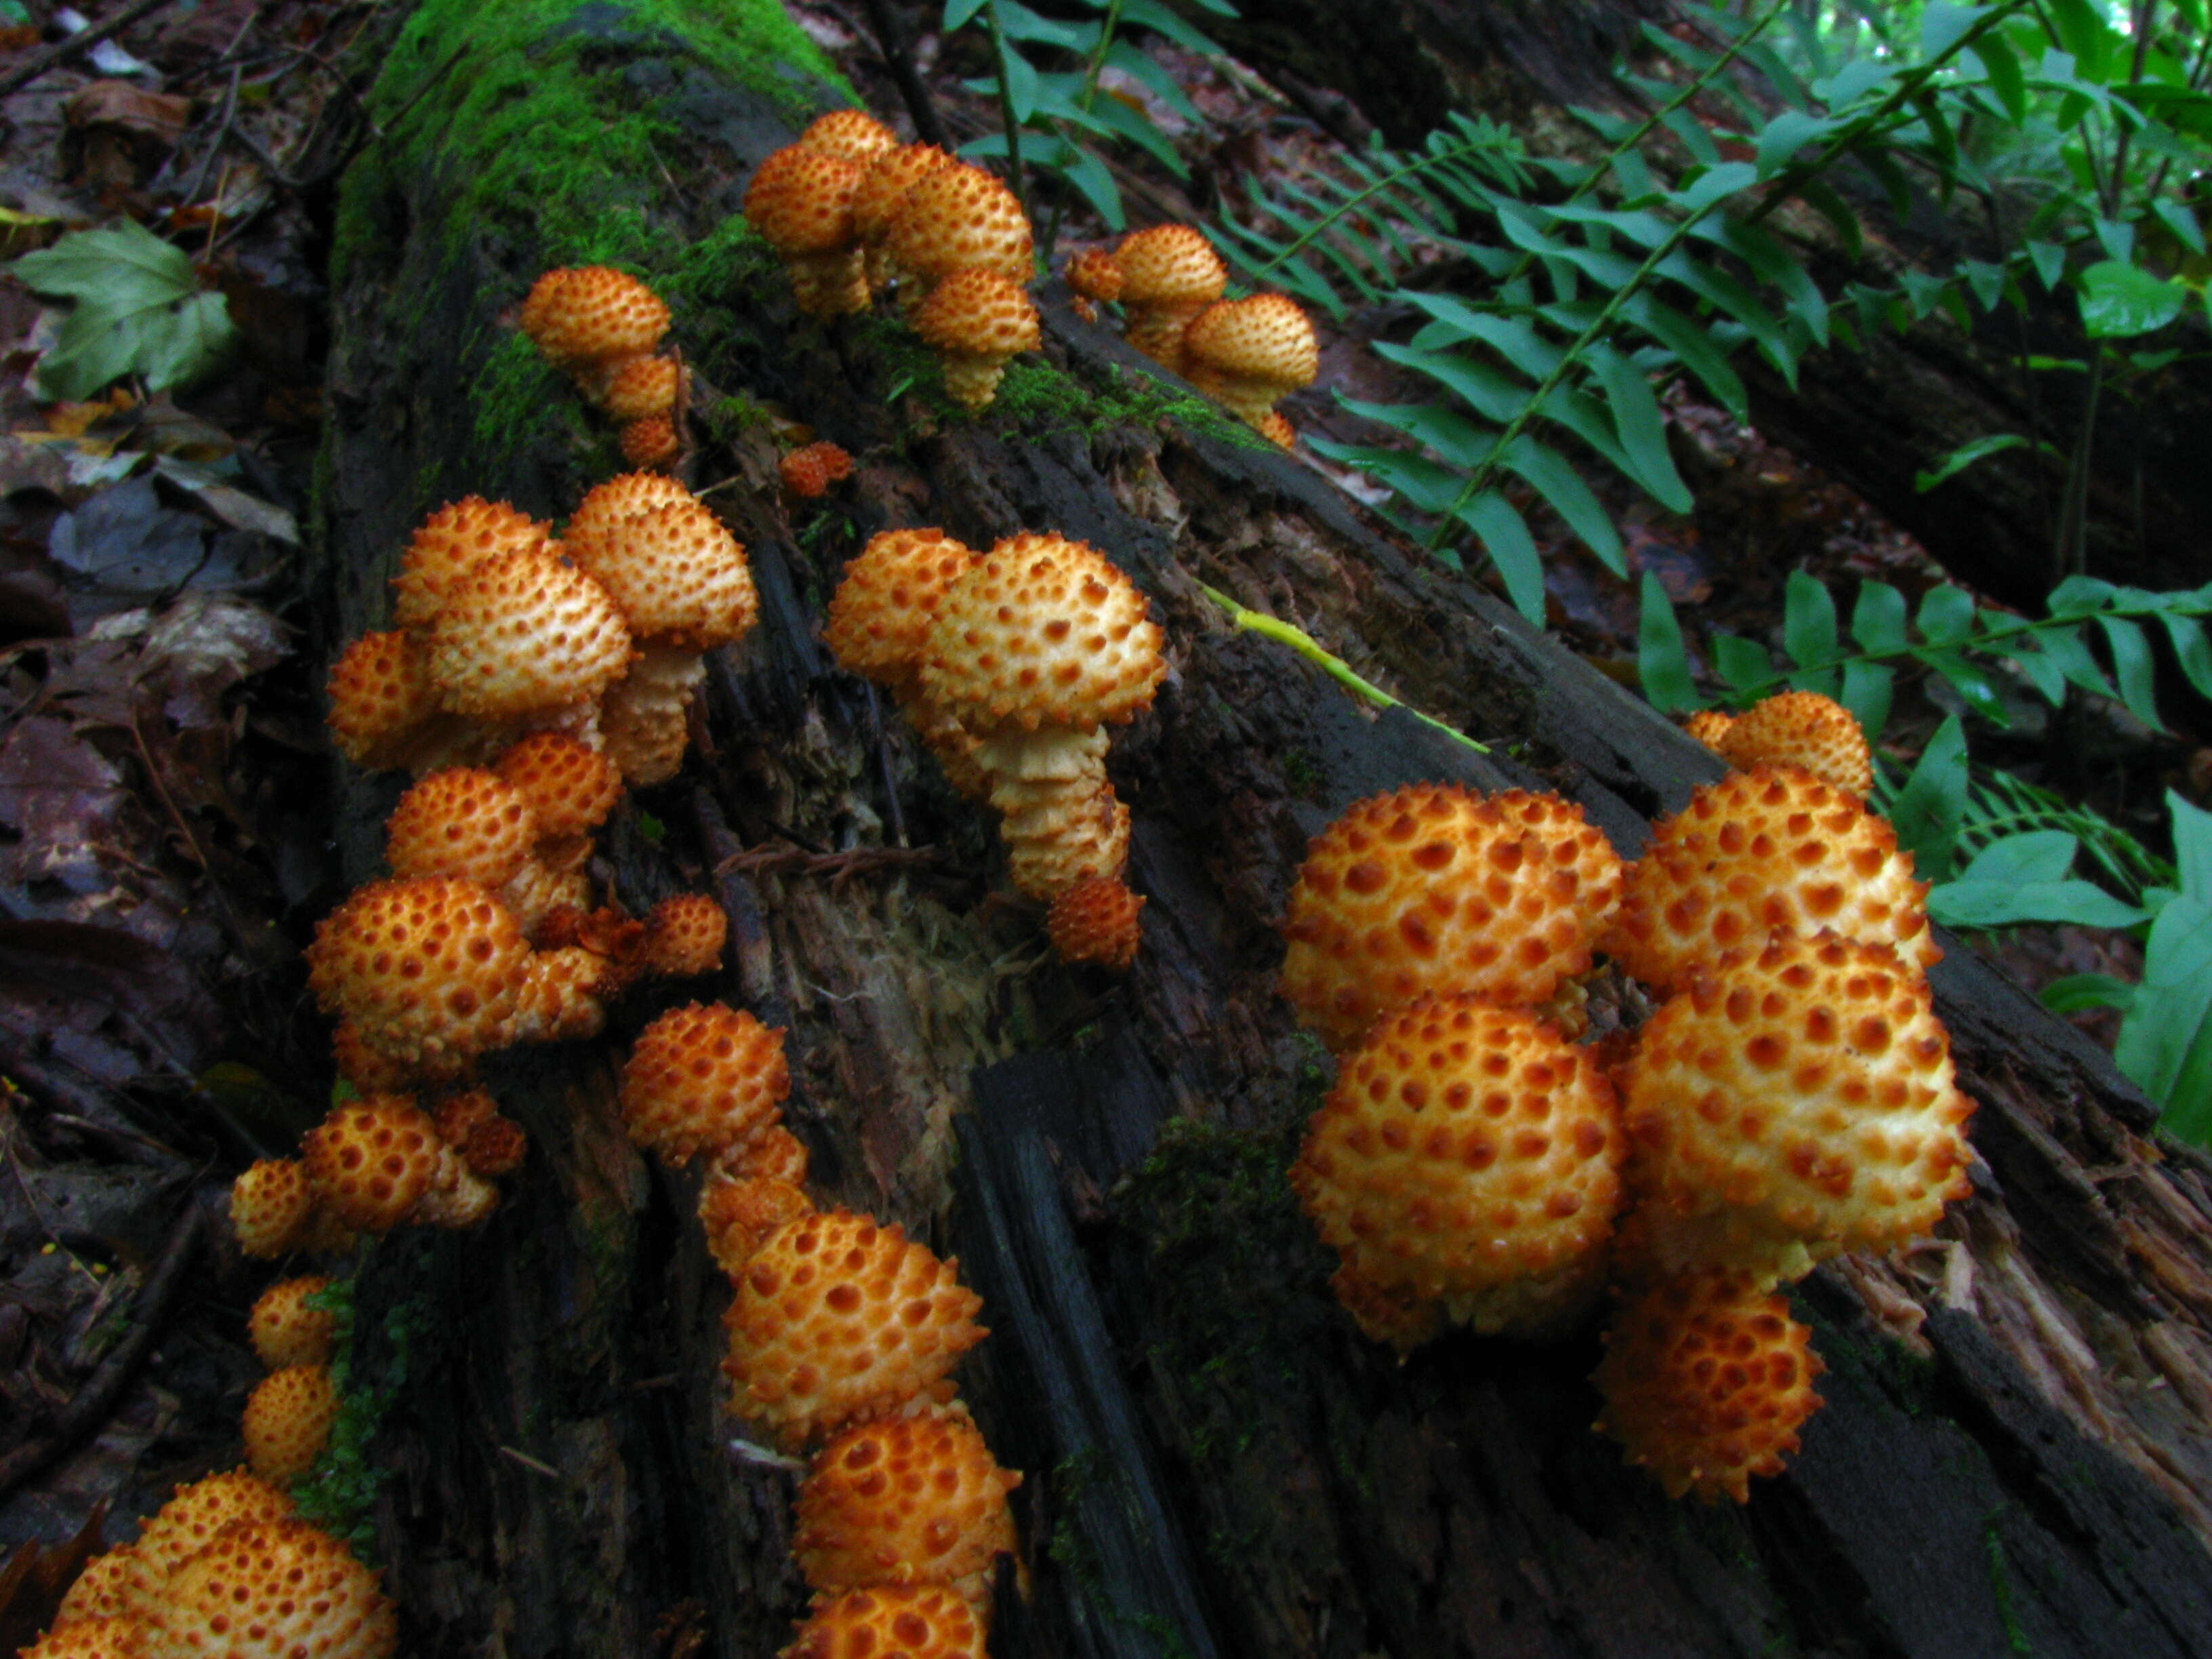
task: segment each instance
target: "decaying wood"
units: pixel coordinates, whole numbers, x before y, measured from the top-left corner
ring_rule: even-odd
[[[494,1091],[532,1130],[535,1155],[496,1218],[474,1235],[398,1237],[370,1257],[358,1323],[360,1379],[397,1389],[378,1454],[399,1471],[376,1509],[383,1556],[416,1653],[644,1654],[703,1606],[717,1653],[769,1654],[804,1602],[788,1555],[790,1474],[730,1448],[744,1426],[720,1413],[723,1284],[691,1218],[696,1180],[659,1171],[622,1136],[611,1085],[629,1036],[680,994],[729,998],[789,1031],[793,1126],[812,1150],[815,1194],[897,1220],[963,1260],[995,1332],[961,1375],[994,1447],[1020,1468],[1030,1596],[1001,1584],[1001,1654],[2174,1654],[2202,1650],[2212,1532],[2212,1171],[2149,1133],[2149,1113],[2102,1055],[1955,944],[1935,981],[1977,1115],[1975,1188],[1932,1243],[1896,1261],[1829,1267],[1799,1297],[1830,1367],[1802,1457],[1741,1511],[1671,1504],[1589,1431],[1594,1336],[1540,1349],[1452,1337],[1401,1364],[1360,1340],[1328,1295],[1326,1256],[1292,1207],[1282,1172],[1328,1067],[1273,993],[1277,919],[1305,840],[1353,798],[1419,777],[1554,787],[1578,800],[1626,854],[1717,763],[1596,672],[1530,632],[1483,592],[1394,543],[1295,460],[1127,413],[1138,360],[1050,303],[1047,354],[1076,390],[967,420],[887,390],[907,373],[882,325],[802,323],[774,278],[725,296],[739,324],[707,377],[779,404],[860,458],[849,492],[795,522],[774,494],[771,445],[760,428],[693,463],[751,555],[763,619],[709,674],[702,747],[680,778],[624,805],[606,838],[607,872],[633,908],[681,888],[714,891],[733,924],[728,963],[713,980],[623,1005],[603,1041],[501,1057]],[[887,523],[935,523],[972,544],[1047,527],[1106,549],[1145,589],[1168,631],[1173,672],[1154,710],[1117,738],[1109,768],[1137,818],[1133,880],[1149,897],[1143,955],[1123,981],[1050,965],[1036,909],[1007,896],[992,826],[953,796],[895,717],[827,662],[814,635],[842,562]],[[560,517],[593,480],[561,442],[495,455],[475,440],[472,375],[535,270],[514,228],[447,222],[456,151],[443,164],[386,174],[371,222],[403,229],[352,258],[336,340],[321,565],[333,642],[385,621],[384,582],[433,480]],[[680,87],[665,112],[684,143],[635,194],[674,236],[711,228],[792,118],[599,9],[607,73],[627,89]],[[1228,627],[1201,583],[1295,623],[1404,699],[1493,746],[1486,758],[1400,714],[1375,717],[1290,652]],[[392,781],[346,779],[355,864],[367,876]]]

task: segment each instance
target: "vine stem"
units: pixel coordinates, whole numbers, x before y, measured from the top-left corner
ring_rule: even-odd
[[[1490,747],[1396,698],[1360,676],[1304,631],[1273,617],[1248,608],[1223,592],[1200,583],[1200,591],[1225,612],[1237,627],[1284,644],[1358,696],[1378,707],[1399,708],[1462,746],[1488,756]]]

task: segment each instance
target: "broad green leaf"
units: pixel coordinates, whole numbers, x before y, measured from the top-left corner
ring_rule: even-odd
[[[2161,197],[2153,203],[2152,210],[2172,234],[2192,252],[2202,254],[2208,250],[2202,226],[2192,211],[2181,203],[2170,198]]]
[[[2017,55],[1999,31],[1990,31],[1976,40],[1971,48],[1982,64],[1993,88],[2008,115],[2016,123],[2024,123],[2027,116],[2027,98],[2025,79]]]
[[[1671,349],[1710,394],[1741,422],[1749,420],[1747,394],[1741,380],[1714,340],[1711,329],[1673,309],[1646,291],[1633,296],[1621,313]]]
[[[1891,709],[1895,672],[1887,665],[1855,659],[1844,665],[1838,699],[1851,713],[1870,743],[1876,741],[1884,729]]]
[[[1771,659],[1765,647],[1757,642],[1735,635],[1715,633],[1709,639],[1709,647],[1716,669],[1731,689],[1740,693],[1770,685],[1775,678]]]
[[[2180,890],[2188,896],[2212,902],[2212,816],[2170,790],[2166,796],[2173,834]]]
[[[2136,987],[2110,975],[2091,972],[2061,977],[2046,984],[2039,996],[2044,1006],[2051,1012],[2062,1016],[2097,1008],[2126,1009],[2132,1006]]]
[[[2061,664],[2043,648],[2042,641],[2033,634],[1991,641],[1987,648],[2014,661],[2046,702],[2055,706],[2063,699],[2067,680]]]
[[[2039,633],[2045,654],[2056,662],[2067,682],[2093,694],[2118,699],[2118,695],[2083,640],[2079,628],[2044,629]]]
[[[1643,372],[1620,352],[1601,344],[1593,346],[1587,355],[1605,393],[1620,443],[1634,466],[1633,477],[1653,496],[1674,512],[1688,512],[1694,501],[1676,471],[1667,445],[1663,419],[1649,382]]]
[[[1844,196],[1817,177],[1801,185],[1797,193],[1801,199],[1825,219],[1836,232],[1846,256],[1856,262],[1863,248],[1863,234],[1856,212]]]
[[[1488,459],[1496,445],[1498,428],[1473,422],[1457,410],[1435,401],[1413,404],[1382,404],[1340,396],[1339,402],[1352,412],[1400,430],[1435,451],[1442,460],[1462,471],[1472,471]]]
[[[2202,696],[2212,697],[2212,644],[2209,644],[2203,625],[2196,619],[2162,611],[2158,617],[2166,633],[2171,649],[2192,687]]]
[[[1488,489],[1460,508],[1459,518],[1475,533],[1504,582],[1510,602],[1532,627],[1541,629],[1545,623],[1545,602],[1541,558],[1523,520],[1502,495]]]
[[[1322,455],[1354,465],[1398,493],[1419,511],[1433,514],[1449,512],[1464,481],[1464,471],[1400,450],[1350,445],[1319,438],[1308,440],[1309,447]]]
[[[1998,434],[1973,440],[1954,449],[1932,468],[1915,473],[1914,488],[1917,493],[1927,493],[1984,459],[2011,449],[2027,446],[2031,441],[2022,434]]]
[[[1480,339],[1534,381],[1542,381],[1554,371],[1565,356],[1563,349],[1542,339],[1526,322],[1484,312],[1451,296],[1407,291],[1402,296],[1456,333],[1432,338],[1427,328],[1416,336],[1415,344],[1424,346],[1447,344],[1471,338]]]
[[[2150,332],[2174,320],[2187,301],[2188,290],[2179,283],[2158,276],[2137,265],[2109,259],[2091,265],[2081,273],[2081,317],[2086,331],[2094,337],[2124,337]]]
[[[1044,17],[1016,0],[992,0],[1002,31],[1007,39],[1036,42],[1085,53],[1097,46],[1100,26],[1097,22],[1080,23]]]
[[[126,374],[140,374],[152,392],[185,386],[216,368],[237,339],[222,295],[202,290],[188,256],[127,218],[104,228],[65,235],[50,249],[21,256],[7,269],[36,292],[75,301],[53,348],[42,358],[38,375],[41,396],[61,400],[82,400]]]
[[[1955,586],[1945,583],[1930,589],[1923,596],[1917,619],[1920,631],[1931,646],[1954,647],[1967,640],[1972,632],[1977,611],[1970,595]]]
[[[2066,263],[2066,249],[2061,245],[2049,240],[2037,240],[2027,243],[2025,252],[2046,290],[2055,289],[2063,275]]]
[[[2003,264],[1969,258],[1960,262],[1958,270],[1983,310],[1994,310],[2003,298],[2010,275]]]
[[[1954,881],[1930,887],[1925,901],[1929,919],[1942,926],[1962,929],[1990,929],[2024,925],[2074,924],[2117,929],[2136,925],[2144,915],[2090,883],[2076,879],[2045,883],[1981,881],[1970,870]]]
[[[963,26],[981,11],[988,0],[947,0],[944,10],[941,26],[943,31],[948,33]]]
[[[1955,46],[1983,18],[1985,9],[1982,6],[1942,3],[1930,0],[1921,13],[1920,49],[1923,58],[1939,58]]]
[[[1805,145],[1830,136],[1840,123],[1800,109],[1785,109],[1766,124],[1756,140],[1756,167],[1759,178],[1767,178],[1790,161]]]
[[[1501,465],[1534,488],[1577,537],[1613,574],[1626,578],[1627,572],[1625,552],[1612,519],[1566,459],[1547,446],[1523,434],[1514,441],[1500,456]]]
[[[1958,715],[1948,715],[1929,742],[1908,781],[1899,792],[1891,814],[1899,846],[1914,856],[1916,874],[1932,882],[1948,878],[1953,855],[1967,808],[1969,775],[1966,740]]]
[[[1684,189],[1670,193],[1686,216],[1694,218],[1704,215],[1733,195],[1758,183],[1758,169],[1749,162],[1724,162],[1703,171]]]
[[[2096,619],[2112,657],[2113,676],[2124,704],[2136,718],[2155,729],[2162,725],[2156,704],[2154,665],[2147,637],[2141,625],[2130,620],[2101,614]]]
[[[2153,924],[2146,945],[2144,975],[2114,1049],[2118,1066],[2155,1102],[2179,1115],[2173,1130],[2202,1139],[2212,1109],[2212,1093],[2206,1090],[2206,1025],[2212,1011],[2212,900],[2186,894],[2168,902]]]
[[[1648,569],[1641,574],[1638,630],[1638,671],[1644,697],[1654,708],[1668,714],[1686,712],[1703,706],[1694,684],[1677,615],[1657,576]]]
[[[1853,639],[1863,648],[1870,652],[1901,652],[1908,644],[1906,604],[1901,592],[1890,584],[1870,579],[1863,581],[1854,607],[1850,627]]]
[[[1825,584],[1802,569],[1792,569],[1786,581],[1783,646],[1792,660],[1802,668],[1818,667],[1832,662],[1838,653],[1838,620],[1833,601]]]
[[[1373,348],[1377,356],[1412,368],[1447,386],[1480,415],[1501,426],[1518,417],[1528,405],[1534,389],[1494,365],[1451,353],[1422,350],[1378,341]]]
[[[1158,0],[1123,0],[1120,11],[1121,23],[1150,29],[1188,51],[1206,57],[1221,57],[1223,48]],[[1235,15],[1233,8],[1221,15]]]
[[[1078,146],[1073,146],[1073,158],[1062,163],[1057,170],[1083,197],[1110,229],[1119,232],[1127,223],[1119,189],[1109,168],[1099,156]]]

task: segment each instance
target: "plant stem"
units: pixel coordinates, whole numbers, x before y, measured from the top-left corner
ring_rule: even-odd
[[[1092,106],[1104,60],[1113,40],[1124,0],[1109,0],[1100,33],[1086,64],[1083,87],[1077,101],[1079,109],[1087,114]],[[1045,231],[1040,241],[1039,258],[1048,271],[1065,208],[1065,193],[1055,197]]]
[[[1003,128],[1006,138],[1009,186],[1026,220],[1029,215],[1020,150],[1020,125],[1013,107],[1008,70],[1008,50],[996,0],[986,0],[985,14],[994,54],[998,100]]]
[[[1328,652],[1303,630],[1271,616],[1249,609],[1221,591],[1200,584],[1203,593],[1227,613],[1237,626],[1287,646],[1358,696],[1378,707],[1399,708],[1462,746],[1487,756],[1489,747],[1396,698],[1357,674],[1342,659]]]

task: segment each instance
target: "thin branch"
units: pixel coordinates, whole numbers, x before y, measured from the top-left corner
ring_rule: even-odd
[[[4,98],[76,53],[106,40],[135,22],[170,3],[170,0],[133,0],[109,20],[79,31],[36,53],[6,76],[0,76],[0,96]]]

